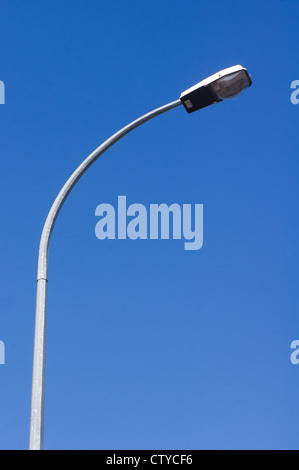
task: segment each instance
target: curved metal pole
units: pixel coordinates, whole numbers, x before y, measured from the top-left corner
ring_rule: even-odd
[[[46,318],[47,289],[48,275],[48,261],[49,245],[52,232],[55,222],[62,206],[70,192],[80,178],[91,165],[107,150],[120,139],[131,131],[147,121],[161,114],[182,104],[181,100],[179,99],[142,116],[117,132],[102,144],[91,154],[87,157],[71,176],[60,191],[50,210],[44,226],[41,238],[39,251],[37,283],[36,314],[33,369],[31,409],[30,436],[30,450],[41,450],[43,446],[44,399],[45,361],[45,340]]]

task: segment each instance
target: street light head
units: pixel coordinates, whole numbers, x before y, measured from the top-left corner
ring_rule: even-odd
[[[211,76],[185,91],[181,94],[180,98],[187,112],[190,113],[226,99],[230,99],[236,97],[252,84],[249,74],[245,68],[239,65],[237,65],[223,70]]]

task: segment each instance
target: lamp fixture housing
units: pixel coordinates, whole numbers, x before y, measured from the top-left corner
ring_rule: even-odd
[[[223,70],[203,80],[197,84],[183,92],[180,97],[181,101],[188,113],[191,113],[215,103],[221,102],[225,99],[230,99],[236,97],[252,84],[251,78],[247,70],[240,65],[237,65]]]

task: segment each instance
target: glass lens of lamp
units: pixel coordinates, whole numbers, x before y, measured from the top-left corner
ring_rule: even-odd
[[[241,71],[231,74],[225,77],[220,78],[214,82],[210,84],[210,86],[215,94],[216,94],[218,98],[223,99],[230,99],[235,97],[239,95],[243,91],[250,86],[251,82],[247,74],[243,69]]]

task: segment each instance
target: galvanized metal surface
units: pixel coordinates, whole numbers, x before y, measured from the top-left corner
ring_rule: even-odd
[[[43,230],[40,243],[38,263],[36,311],[33,368],[31,409],[30,436],[29,450],[41,450],[43,446],[44,410],[45,368],[45,347],[46,325],[47,288],[48,278],[48,267],[49,245],[52,232],[55,222],[62,206],[70,192],[77,182],[89,167],[107,150],[115,143],[131,131],[151,119],[182,104],[181,100],[177,100],[144,115],[123,128],[112,136],[97,148],[93,153],[89,155],[75,171],[64,185],[53,204],[46,220]]]

